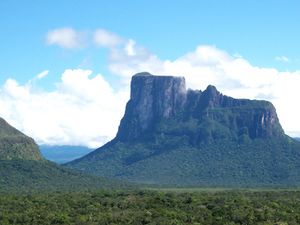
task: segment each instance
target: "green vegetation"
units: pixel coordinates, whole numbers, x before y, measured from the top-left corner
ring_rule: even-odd
[[[13,127],[9,125],[6,121],[1,118],[0,119],[0,160],[14,160],[18,159],[29,160],[43,160],[43,159],[37,146],[32,138],[28,137]]]
[[[56,191],[95,190],[100,188],[105,189],[115,189],[129,187],[129,185],[125,183],[92,176],[57,165],[42,158],[38,147],[32,139],[11,126],[4,120],[0,118],[0,193],[17,193],[22,192],[24,193],[44,191]]]
[[[36,144],[35,144],[33,140],[25,136],[21,135],[15,135],[13,136],[1,136],[0,139],[0,159],[5,160],[15,160],[19,159],[28,160],[43,160],[43,159]]]
[[[200,110],[194,109],[190,109],[191,111],[184,111],[173,117],[168,119],[163,119],[158,122],[150,133],[156,138],[160,134],[170,137],[183,136],[188,138],[189,144],[194,147],[197,147],[203,144],[213,144],[217,141],[233,141],[243,143],[256,139],[284,139],[287,137],[284,133],[278,120],[277,117],[273,116],[273,122],[265,121],[263,125],[258,121],[266,120],[264,115],[275,113],[271,110],[275,110],[270,103],[263,101],[255,101],[245,100],[247,104],[239,106],[205,108]]]
[[[189,138],[183,135],[160,135],[155,136],[155,141],[147,142],[132,143],[132,144],[119,142],[102,147],[97,153],[71,164],[72,168],[81,169],[86,172],[105,177],[113,177],[139,183],[155,184],[171,186],[191,186],[214,187],[280,187],[296,186],[300,184],[299,169],[300,155],[299,144],[287,137],[279,139],[257,139],[253,140],[249,139],[239,142],[227,140],[221,140],[208,144],[202,143],[195,147],[190,144]]]
[[[191,192],[139,191],[100,191],[96,192],[62,193],[35,194],[33,195],[0,195],[0,225],[17,224],[39,225],[62,224],[66,224],[70,225],[75,224],[101,225],[110,224],[137,224],[170,225],[181,224],[222,225],[226,224],[231,225],[239,224],[272,225],[295,225],[300,224],[300,191],[218,191],[214,192],[206,191]]]
[[[0,192],[9,193],[16,193],[23,192],[58,191],[93,190],[101,188],[111,189],[111,188],[115,189],[129,187],[129,185],[122,182],[114,181],[89,175],[71,170],[47,161],[21,160],[0,160]]]

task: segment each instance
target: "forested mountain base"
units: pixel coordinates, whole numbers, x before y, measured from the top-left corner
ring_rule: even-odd
[[[299,168],[300,157],[299,144],[288,139],[273,139],[265,140],[259,139],[238,143],[230,141],[221,141],[209,144],[202,144],[197,148],[191,146],[183,137],[169,137],[165,135],[161,141],[157,136],[157,143],[153,142],[132,144],[116,143],[104,146],[100,152],[96,152],[71,166],[75,169],[83,169],[85,172],[104,177],[112,177],[138,183],[161,185],[172,187],[229,187],[233,188],[244,187],[296,187],[300,185]]]
[[[106,189],[110,189],[127,188],[131,186],[123,182],[115,181],[88,175],[81,172],[74,171],[55,164],[46,160],[42,161],[26,160],[0,160],[0,193],[20,193],[41,192],[62,191],[97,190],[101,188]]]
[[[179,192],[151,191],[99,191],[101,192],[59,193],[28,195],[0,195],[0,224],[4,225],[13,224],[43,225],[46,224],[87,224],[91,225],[120,224],[150,224],[154,225],[199,224],[207,225],[242,224],[281,225],[286,224],[293,225],[300,224],[300,191],[221,191],[217,192],[211,191]]]

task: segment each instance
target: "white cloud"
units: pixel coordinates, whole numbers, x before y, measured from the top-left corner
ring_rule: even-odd
[[[58,29],[51,30],[47,33],[46,38],[46,43],[49,45],[57,45],[63,48],[72,49],[80,48],[84,46],[84,33],[82,32],[77,31],[71,28],[60,28]]]
[[[76,30],[72,28],[60,28],[51,30],[47,33],[46,38],[46,43],[49,45],[57,45],[62,48],[71,49],[83,48],[92,45],[99,47],[109,48],[113,48],[125,43],[124,42],[124,39],[113,33],[104,29],[99,29],[92,31],[88,31]]]
[[[48,72],[50,71],[46,70],[40,73],[36,76],[37,79],[41,79],[45,77],[50,73]]]
[[[123,39],[117,35],[113,33],[103,29],[99,29],[94,32],[94,36],[93,38],[94,42],[97,46],[102,47],[110,48],[115,47],[119,45],[123,42]]]
[[[7,80],[0,90],[0,115],[14,126],[33,138],[40,144],[79,145],[85,145],[96,148],[100,146],[114,137],[118,127],[120,118],[123,116],[126,102],[128,98],[128,89],[120,90],[116,92],[112,88],[105,80],[101,74],[92,77],[92,70],[67,70],[62,74],[61,79],[54,91],[48,92],[35,90],[31,85],[31,81],[22,86],[12,79]]]
[[[278,56],[274,58],[276,59],[274,60],[281,62],[287,63],[291,61],[290,60],[288,57],[284,56]]]
[[[174,60],[161,59],[144,47],[139,45],[133,39],[126,40],[105,30],[103,33],[107,32],[107,38],[99,41],[98,46],[109,48],[109,62],[108,66],[112,74],[120,78],[126,88],[117,91],[106,81],[102,75],[93,75],[91,70],[66,70],[61,76],[60,82],[56,85],[56,89],[50,92],[40,90],[37,83],[32,82],[48,75],[49,71],[43,71],[32,80],[23,85],[12,79],[8,79],[0,89],[0,115],[13,125],[35,139],[38,143],[57,144],[85,145],[97,148],[114,137],[125,109],[125,104],[129,97],[129,90],[128,86],[132,75],[142,71],[147,71],[155,74],[185,76],[189,88],[204,90],[210,84],[215,85],[222,93],[238,98],[263,99],[270,100],[276,106],[280,121],[287,133],[294,136],[300,136],[300,106],[297,102],[300,95],[300,71],[288,72],[281,72],[273,68],[263,68],[252,65],[240,55],[232,55],[214,46],[197,46],[194,51],[189,52]],[[117,41],[111,41],[111,35],[115,36]],[[76,41],[69,46],[79,46]],[[54,44],[65,43],[56,41]],[[79,31],[74,31],[76,35]]]
[[[274,68],[265,68],[252,65],[245,59],[240,56],[232,55],[213,46],[198,46],[194,51],[187,53],[173,61],[160,59],[155,55],[129,39],[122,47],[115,49],[111,49],[109,67],[111,72],[122,77],[124,82],[128,83],[133,74],[143,71],[147,71],[154,74],[185,76],[188,88],[204,90],[209,84],[215,85],[222,93],[238,98],[262,99],[271,101],[276,107],[282,126],[288,134],[295,136],[300,136],[300,107],[297,103],[300,95],[300,90],[298,87],[300,83],[300,71],[290,72],[281,72]]]

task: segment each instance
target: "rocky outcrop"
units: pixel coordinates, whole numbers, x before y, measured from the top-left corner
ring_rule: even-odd
[[[238,132],[246,134],[251,138],[264,138],[284,135],[284,132],[279,122],[275,108],[270,102],[244,99],[236,99],[224,95],[217,91],[215,87],[210,85],[204,92],[190,90],[185,107],[186,116],[204,120],[208,118],[213,120],[233,130],[238,130]]]
[[[148,73],[140,73],[132,76],[131,87],[131,93],[129,102],[127,104],[125,114],[120,124],[119,130],[117,135],[117,139],[122,140],[132,140],[138,137],[142,133],[152,129],[154,124],[162,119],[166,119],[176,115],[178,112],[182,111],[186,101],[186,91],[185,80],[183,77],[163,76],[154,76]]]
[[[214,86],[209,85],[205,91],[186,90],[185,80],[183,77],[165,76],[155,76],[148,73],[140,73],[132,76],[131,87],[131,96],[126,108],[125,115],[121,121],[116,139],[122,141],[131,141],[147,133],[155,132],[156,125],[162,121],[176,118],[178,123],[194,118],[199,124],[208,120],[218,123],[232,135],[231,139],[234,138],[238,139],[242,135],[247,135],[250,139],[276,136],[284,134],[279,122],[274,106],[270,102],[244,99],[235,99],[221,94]],[[204,139],[202,137],[198,137],[198,142]],[[216,129],[211,132],[219,133]],[[209,138],[214,140],[214,137]]]

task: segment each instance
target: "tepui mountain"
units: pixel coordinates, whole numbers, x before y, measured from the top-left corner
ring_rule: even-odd
[[[268,101],[237,99],[223,95],[213,86],[209,86],[203,91],[186,89],[185,79],[181,77],[167,76],[155,76],[148,73],[140,73],[132,76],[130,99],[127,104],[124,116],[121,120],[117,134],[114,139],[98,149],[83,157],[67,164],[67,166],[105,177],[112,177],[138,183],[175,186],[220,186],[224,187],[273,186],[295,186],[300,184],[300,144],[285,134],[280,124],[274,106]]]

